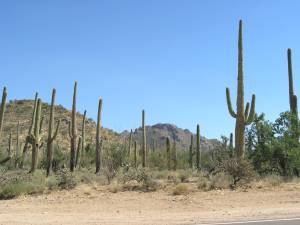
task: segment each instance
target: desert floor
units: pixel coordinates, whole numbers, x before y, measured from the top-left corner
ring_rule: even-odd
[[[35,196],[22,196],[12,200],[6,200],[0,201],[0,224],[10,225],[45,224],[54,224],[58,225],[63,224],[73,225],[110,224],[114,225],[123,224],[149,225],[182,224],[191,224],[217,222],[246,220],[250,219],[283,218],[300,216],[300,183],[288,183],[277,187],[263,187],[234,191],[228,190],[220,191],[220,190],[205,192],[196,191],[185,195],[173,196],[169,191],[161,191],[148,193],[136,192],[125,192],[111,193],[106,190],[85,186],[81,186],[71,191],[61,191]]]

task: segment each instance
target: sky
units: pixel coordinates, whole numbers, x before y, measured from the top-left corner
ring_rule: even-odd
[[[299,97],[300,91],[300,30],[300,1],[278,0],[156,0],[51,0],[46,1],[34,0],[0,0],[0,88],[8,86],[8,100],[33,98],[37,90],[44,102],[50,102],[52,87],[57,89],[57,103],[71,109],[74,80],[78,81],[77,110],[82,113],[86,108],[89,117],[95,119],[97,112],[98,98],[103,97],[103,126],[119,132],[140,126],[142,109],[146,110],[146,124],[151,125],[158,123],[171,123],[194,132],[198,123],[201,128],[201,134],[209,138],[216,138],[234,131],[235,122],[226,109],[225,87],[230,86],[233,104],[236,102],[238,21],[243,18],[244,28],[244,55],[245,101],[250,101],[252,93],[256,93],[257,113],[265,112],[267,119],[274,121],[280,113],[289,109],[288,99],[287,48],[292,48],[295,92]]]

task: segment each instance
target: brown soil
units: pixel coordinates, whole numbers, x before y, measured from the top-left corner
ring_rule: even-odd
[[[171,195],[169,191],[161,191],[149,193],[131,192],[127,192],[111,193],[105,190],[83,186],[71,191],[62,191],[36,196],[23,196],[13,200],[0,201],[0,224],[11,225],[21,224],[23,225],[50,224],[87,225],[101,224],[108,225],[129,224],[142,225],[189,224],[257,219],[276,218],[282,218],[300,216],[300,184],[290,183],[279,187],[259,188],[255,188],[245,191],[241,190],[237,191],[224,190],[226,191],[193,192],[186,195],[175,196]]]

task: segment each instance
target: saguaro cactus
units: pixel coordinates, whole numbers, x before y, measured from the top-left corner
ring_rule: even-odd
[[[132,153],[131,152],[132,142],[132,138],[133,132],[131,128],[129,139],[129,147],[128,152],[130,157]]]
[[[79,158],[79,165],[81,164],[80,162],[82,157],[82,160],[84,160],[85,154],[85,131],[86,117],[86,113],[87,113],[85,109],[82,122],[82,127],[81,142],[81,156]]]
[[[20,147],[19,136],[20,125],[20,121],[18,121],[17,126],[16,142],[16,147],[15,162],[15,168],[17,168],[19,163],[19,151]]]
[[[142,110],[142,136],[143,134],[142,143],[142,167],[146,167],[146,147],[147,149],[146,142],[146,134],[145,119],[145,110]]]
[[[177,153],[176,142],[174,138],[173,147],[173,168],[176,172],[177,168]]]
[[[78,138],[78,143],[76,156],[75,165],[76,168],[80,168],[80,163],[81,149],[82,145],[81,147],[82,138],[80,135]]]
[[[233,133],[230,133],[229,144],[230,151],[233,151]]]
[[[28,131],[28,135],[26,136],[30,136],[33,130],[35,122],[36,113],[38,97],[38,93],[36,91],[35,97],[33,110],[32,115],[30,127]],[[24,167],[23,166],[25,155],[29,147],[29,140],[30,139],[26,138],[22,153],[22,156],[20,164],[20,168]]]
[[[170,149],[171,151],[170,146],[170,139],[171,138],[167,137],[166,142],[166,152],[167,164],[168,170],[171,170],[171,154]]]
[[[100,172],[101,162],[101,123],[102,105],[102,99],[99,99],[98,108],[97,124],[96,133],[96,173],[98,173]]]
[[[4,115],[6,106],[7,90],[5,86],[3,89],[3,91],[1,104],[0,113],[0,136],[1,138],[1,134],[4,120]]]
[[[9,137],[8,143],[8,147],[7,151],[8,153],[8,157],[10,161],[9,162],[9,168],[11,165],[11,161],[13,148],[12,139],[12,132],[10,132]]]
[[[294,93],[293,80],[292,59],[292,53],[291,49],[287,49],[288,65],[289,91],[289,95],[290,111],[293,116],[292,121],[291,121],[294,134],[295,138],[298,143],[299,139],[298,122],[298,112],[297,101],[297,97]]]
[[[52,95],[50,111],[49,122],[48,132],[47,147],[47,157],[46,172],[46,176],[49,176],[51,172],[52,168],[53,154],[53,143],[57,136],[59,128],[60,122],[59,120],[57,123],[56,128],[54,132],[53,133],[54,125],[54,116],[55,112],[54,112],[56,93],[56,89],[53,89],[52,91]]]
[[[236,119],[235,134],[235,142],[236,154],[239,159],[244,158],[245,150],[245,127],[253,122],[255,114],[255,94],[252,95],[251,108],[249,113],[249,103],[246,104],[246,107],[244,111],[244,86],[243,63],[243,54],[242,31],[242,22],[240,19],[239,26],[238,51],[238,76],[237,99],[237,109],[235,113],[234,111],[231,102],[230,92],[229,88],[226,88],[226,93],[228,110],[231,116]]]
[[[189,149],[189,167],[192,168],[193,168],[193,135],[191,135],[191,143]]]
[[[77,82],[75,82],[74,87],[73,98],[72,111],[72,115],[71,122],[69,122],[69,135],[71,144],[70,159],[70,171],[73,172],[75,167],[75,160],[77,140],[77,135],[76,116],[76,107],[77,89]]]
[[[30,172],[32,173],[36,170],[37,166],[38,156],[38,151],[40,147],[41,143],[42,136],[41,131],[41,108],[42,104],[41,99],[38,99],[37,104],[35,120],[34,125],[34,129],[30,136],[28,136],[28,141],[32,146],[32,159],[31,168]]]
[[[137,165],[137,141],[135,141],[134,144],[134,166],[136,169]]]
[[[199,171],[201,168],[200,161],[201,157],[200,146],[200,127],[198,123],[197,127],[196,140],[196,166]]]

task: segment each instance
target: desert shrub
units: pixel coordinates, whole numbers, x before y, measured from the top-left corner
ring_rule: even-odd
[[[276,174],[272,174],[270,175],[269,175],[263,178],[262,181],[268,185],[272,186],[273,187],[280,186],[283,181],[282,177]]]
[[[123,173],[119,179],[125,185],[133,181],[134,182],[135,181],[141,185],[140,189],[144,191],[155,191],[158,189],[159,185],[153,178],[149,169],[145,168],[139,168],[141,167],[137,168],[130,168],[124,172]]]
[[[211,177],[210,182],[210,189],[227,189],[231,187],[232,183],[231,177],[229,175],[222,172],[221,172]]]
[[[45,189],[45,179],[44,175],[41,171],[37,171],[33,174],[29,174],[25,172],[21,171],[12,171],[1,175],[0,181],[1,185],[0,192],[0,199],[9,199],[25,194],[31,194],[42,193]]]
[[[188,182],[188,180],[191,174],[191,171],[189,170],[182,170],[178,171],[178,177],[180,181],[180,182],[185,183],[183,182]]]
[[[255,173],[253,168],[250,162],[246,160],[239,160],[235,158],[231,158],[222,162],[219,169],[218,168],[218,173],[220,172],[230,176],[232,180],[231,185],[232,189],[238,186],[243,186],[251,182],[255,177]]]
[[[108,190],[112,193],[116,193],[122,190],[122,186],[116,182],[114,182],[111,184],[110,185]]]
[[[112,143],[108,143],[104,145],[103,154],[103,161],[102,159],[103,165],[103,172],[106,177],[108,181],[108,183],[110,183],[112,179],[116,176],[118,171],[121,167],[125,167],[127,168],[129,167],[128,158],[123,146],[119,144]]]
[[[77,186],[77,181],[75,176],[69,170],[65,169],[60,169],[62,170],[57,171],[56,176],[57,181],[58,179],[58,187],[61,189],[67,189],[67,190],[75,188],[76,184]]]
[[[210,180],[206,177],[204,176],[200,176],[202,177],[199,177],[198,181],[197,186],[199,190],[207,191],[211,190],[212,187],[211,184]]]
[[[188,194],[189,190],[188,186],[185,184],[178,184],[173,188],[172,193],[174,195],[181,195]]]

